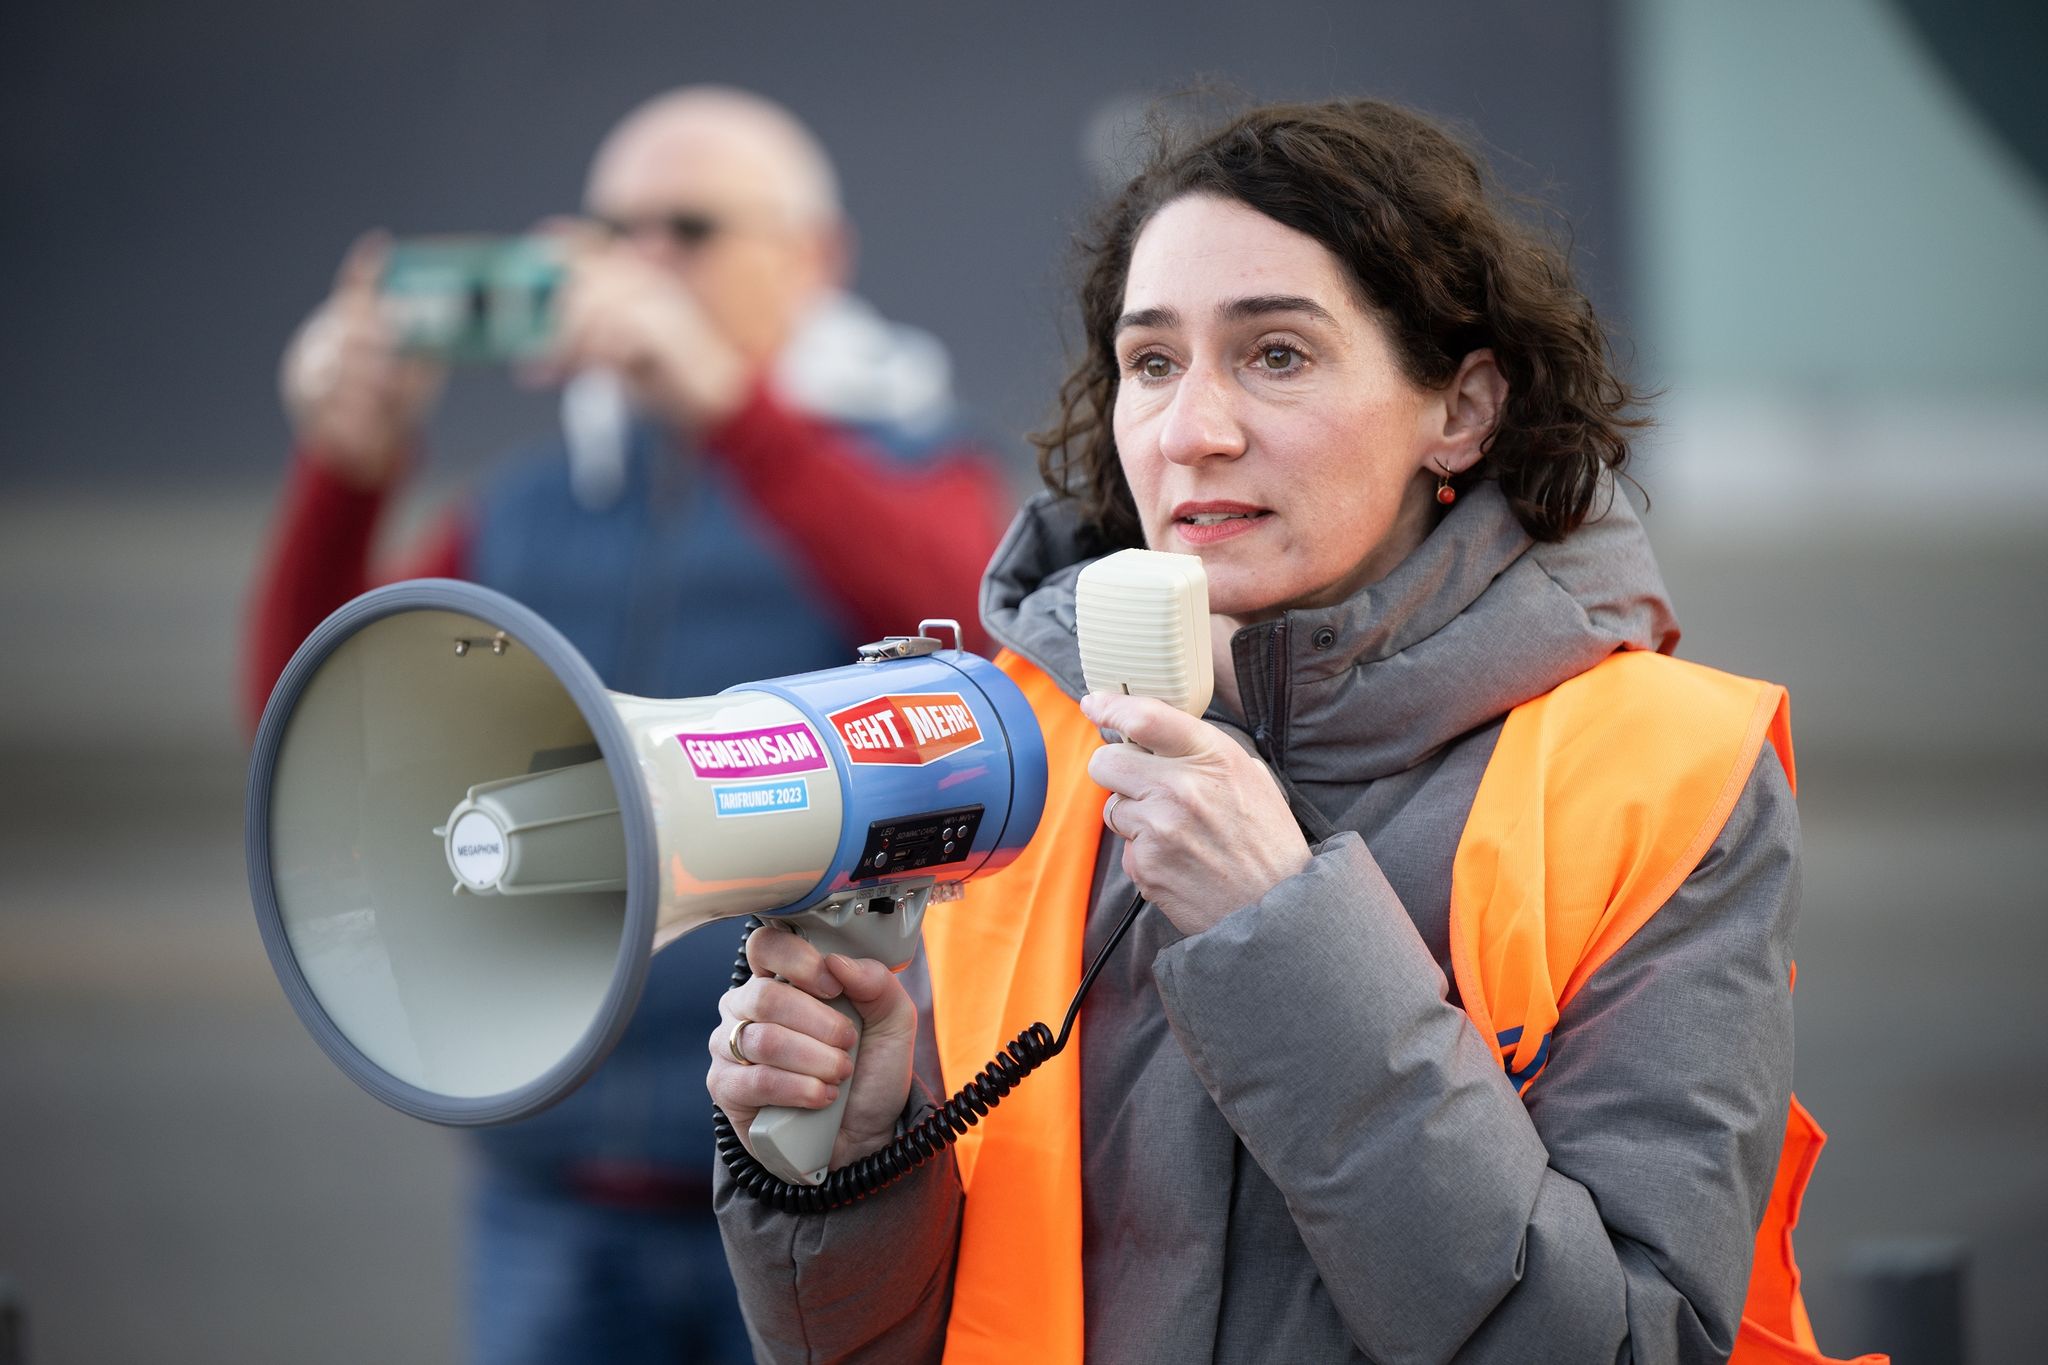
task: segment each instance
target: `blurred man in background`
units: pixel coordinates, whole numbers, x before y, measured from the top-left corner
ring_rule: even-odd
[[[786,110],[740,91],[697,86],[660,97],[632,112],[599,147],[586,188],[588,223],[569,228],[549,374],[564,382],[564,433],[490,475],[391,576],[466,577],[526,602],[562,631],[612,689],[654,697],[708,694],[740,681],[849,663],[855,645],[941,615],[957,618],[978,645],[977,583],[1011,505],[992,460],[956,435],[944,354],[931,337],[886,323],[844,292],[852,252],[833,173],[820,145]],[[473,1355],[484,1362],[742,1360],[749,1355],[709,1206],[711,1131],[702,1093],[703,1048],[733,961],[738,935],[713,927],[656,956],[636,1019],[607,1065],[571,1099],[532,1120],[480,1133],[471,1229],[470,1327]],[[372,584],[371,543],[394,489],[415,463],[442,376],[436,364],[399,351],[378,291],[389,245],[373,236],[351,251],[333,292],[290,343],[281,382],[296,445],[278,524],[256,583],[246,656],[252,717],[297,645],[327,613]]]

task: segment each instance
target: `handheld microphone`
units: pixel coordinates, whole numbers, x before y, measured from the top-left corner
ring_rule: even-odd
[[[1100,559],[1082,570],[1076,585],[1076,624],[1082,666],[1089,690],[1155,697],[1199,719],[1214,694],[1205,566],[1197,556],[1131,548]]]

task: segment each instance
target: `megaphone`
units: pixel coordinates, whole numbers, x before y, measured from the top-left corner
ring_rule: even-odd
[[[444,1125],[480,1125],[522,1118],[560,1099],[598,1067],[628,1023],[655,949],[714,919],[750,914],[800,927],[826,950],[907,963],[928,901],[1013,861],[1038,826],[1047,784],[1044,742],[1024,696],[998,667],[959,648],[957,624],[933,622],[864,649],[841,668],[744,684],[712,696],[655,700],[611,692],[563,636],[525,606],[475,584],[421,579],[367,592],[328,617],[301,646],[279,679],[259,725],[250,774],[246,839],[252,897],[268,955],[295,1012],[333,1062],[382,1102]],[[821,1181],[845,1100],[826,1110],[765,1110],[749,1134],[757,1157],[782,1180]],[[951,645],[931,633],[952,624]]]

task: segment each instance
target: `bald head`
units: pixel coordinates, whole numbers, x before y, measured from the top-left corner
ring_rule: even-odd
[[[630,113],[608,136],[595,156],[585,195],[590,215],[611,224],[635,250],[679,279],[697,298],[710,322],[757,368],[771,363],[815,303],[847,280],[850,250],[833,171],[821,144],[788,111],[765,99],[730,87],[689,87],[656,97]]]
[[[629,113],[606,138],[595,155],[586,190],[586,201],[596,213],[623,198],[637,198],[660,186],[713,187],[733,204],[743,203],[782,215],[790,225],[835,226],[841,215],[836,177],[822,146],[791,113],[765,98],[729,87],[699,86],[679,89],[653,98]]]

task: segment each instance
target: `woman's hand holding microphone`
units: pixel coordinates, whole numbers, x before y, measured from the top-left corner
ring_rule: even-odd
[[[1125,840],[1121,866],[1134,884],[1182,933],[1194,934],[1213,926],[1235,910],[1256,902],[1281,881],[1304,870],[1310,857],[1308,846],[1276,782],[1262,763],[1218,728],[1152,698],[1095,692],[1082,700],[1082,710],[1093,724],[1121,733],[1128,742],[1103,746],[1090,759],[1089,776],[1112,793],[1104,812],[1105,825]]]

